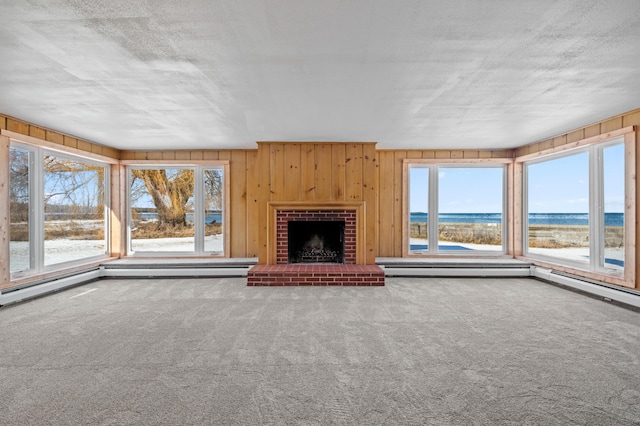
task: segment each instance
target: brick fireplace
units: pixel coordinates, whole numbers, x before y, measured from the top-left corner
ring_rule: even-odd
[[[286,210],[276,212],[276,264],[297,263],[333,263],[356,264],[356,213],[352,210]],[[295,255],[301,251],[308,254],[301,259]]]
[[[267,251],[266,262],[255,266],[248,271],[248,286],[285,286],[314,285],[361,286],[384,285],[384,273],[378,265],[365,265],[365,202],[329,202],[321,203],[299,202],[270,202],[267,229]]]

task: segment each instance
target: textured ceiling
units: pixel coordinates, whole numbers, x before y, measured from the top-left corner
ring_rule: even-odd
[[[508,148],[529,143],[640,107],[640,0],[467,0],[321,0],[145,0],[1,0],[0,5],[0,112],[46,127],[120,149],[183,149],[256,148],[255,141],[376,141],[381,149]]]

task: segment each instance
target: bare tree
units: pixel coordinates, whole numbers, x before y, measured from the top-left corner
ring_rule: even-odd
[[[70,215],[74,218],[84,219],[89,218],[101,218],[104,213],[104,196],[105,192],[104,183],[104,167],[88,163],[46,155],[44,159],[45,189],[44,199],[46,211]]]
[[[190,202],[193,195],[194,185],[194,171],[189,169],[172,170],[168,174],[166,169],[133,169],[132,174],[136,179],[140,179],[144,185],[156,208],[159,224],[163,225],[180,226],[186,226],[186,215],[191,203]]]
[[[29,210],[29,152],[25,150],[20,149],[10,148],[10,216],[12,222],[23,222],[28,220]]]

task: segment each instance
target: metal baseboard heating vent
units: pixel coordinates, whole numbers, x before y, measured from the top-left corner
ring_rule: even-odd
[[[394,267],[384,266],[385,276],[395,277],[530,277],[530,272],[529,268],[480,268],[467,267],[463,268],[447,267]]]
[[[636,308],[640,308],[640,292],[622,288],[614,288],[603,284],[595,283],[584,280],[551,270],[544,268],[532,266],[531,271],[532,276],[549,282],[554,283],[586,293],[596,296],[608,301],[614,301]]]
[[[375,263],[384,268],[385,276],[408,277],[530,277],[530,263],[511,259],[462,259],[458,258],[442,259],[377,258]]]
[[[60,278],[26,287],[6,292],[7,293],[0,293],[0,306],[3,306],[40,296],[74,286],[97,280],[104,276],[102,267],[97,269],[66,277]]]
[[[246,277],[249,267],[233,267],[231,268],[217,267],[215,268],[105,268],[104,277],[131,278],[157,278],[164,277],[168,278],[175,277]]]
[[[176,261],[167,260],[159,261],[151,261],[147,260],[116,262],[106,262],[98,268],[77,274],[37,283],[26,287],[0,292],[0,307],[43,295],[70,287],[87,283],[102,278],[162,278],[189,277],[193,278],[216,277],[246,277],[250,267],[255,263],[255,259],[226,259],[217,262],[188,260]]]

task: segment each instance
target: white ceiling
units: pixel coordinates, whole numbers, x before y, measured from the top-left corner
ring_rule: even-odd
[[[379,149],[508,148],[523,145],[640,107],[640,1],[634,0],[197,0],[0,0],[0,112],[46,127],[120,149],[189,149],[256,148],[255,141],[377,141]]]

